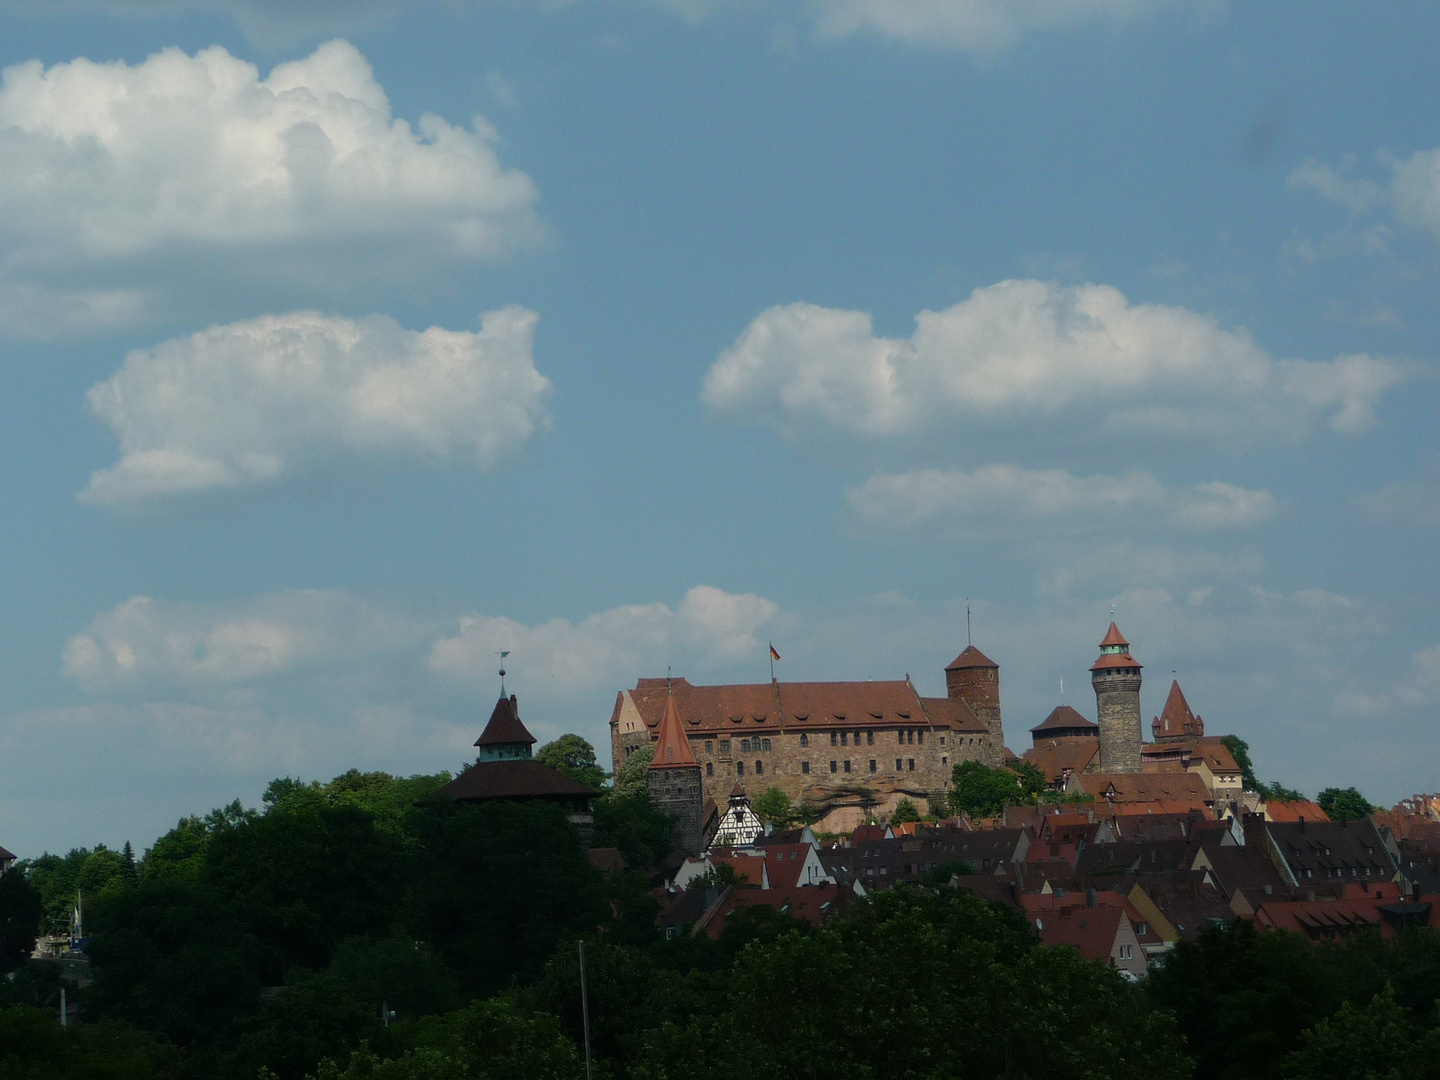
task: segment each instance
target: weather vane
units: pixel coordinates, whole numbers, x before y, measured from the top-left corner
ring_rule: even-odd
[[[501,681],[501,696],[504,697],[505,693],[504,679],[506,675],[505,664],[505,660],[510,653],[509,650],[501,650],[496,652],[500,660],[499,674]]]

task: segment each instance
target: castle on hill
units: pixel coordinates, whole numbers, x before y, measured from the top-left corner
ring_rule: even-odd
[[[921,806],[948,795],[954,766],[971,759],[993,767],[1021,761],[1004,745],[998,665],[970,644],[945,668],[947,697],[922,697],[907,676],[904,680],[696,685],[683,678],[640,678],[633,688],[618,692],[610,723],[612,758],[616,771],[640,746],[657,745],[648,780],[653,799],[678,816],[677,837],[688,850],[698,850],[709,820],[722,812],[736,786],[756,795],[772,787],[819,812],[819,829],[847,832],[871,815],[888,816],[903,797]],[[1142,667],[1113,621],[1090,673],[1097,704],[1096,722],[1063,704],[1030,732],[1033,744],[1022,758],[1039,768],[1053,789],[1088,794],[1113,803],[1157,801],[1216,814],[1236,810],[1242,798],[1241,770],[1219,738],[1205,735],[1203,721],[1193,714],[1176,682],[1161,715],[1152,721],[1153,743],[1143,741],[1140,702]]]

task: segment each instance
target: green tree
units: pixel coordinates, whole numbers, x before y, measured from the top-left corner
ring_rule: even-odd
[[[760,819],[782,829],[790,827],[796,819],[795,809],[788,795],[777,787],[771,787],[758,796],[752,803],[752,808]]]
[[[35,944],[44,910],[41,894],[28,881],[23,871],[15,866],[0,875],[0,975],[5,975],[24,965]]]
[[[621,765],[615,775],[613,794],[624,796],[631,796],[648,793],[647,772],[654,758],[654,743],[649,743],[636,749]]]
[[[1257,791],[1259,786],[1250,756],[1248,742],[1233,734],[1229,734],[1221,737],[1220,741],[1230,752],[1236,763],[1241,768],[1243,785],[1246,791]]]
[[[1290,788],[1278,780],[1273,780],[1267,783],[1258,783],[1254,789],[1261,798],[1267,801],[1280,801],[1284,802],[1305,800],[1306,796],[1300,791]]]
[[[971,760],[957,764],[952,771],[952,787],[948,797],[952,810],[975,817],[997,816],[1007,805],[1023,805],[1035,802],[1045,787],[1044,776],[1032,765],[1023,762],[1015,769],[989,767],[978,761]]]
[[[414,1048],[387,1061],[368,1050],[354,1051],[346,1061],[323,1061],[316,1073],[317,1080],[577,1080],[585,1074],[582,1058],[574,1043],[564,1035],[555,1017],[545,1013],[525,1014],[507,997],[479,1002],[462,1011],[424,1020],[418,1025]]]
[[[111,1021],[60,1027],[54,1011],[21,1006],[0,1009],[0,1075],[9,1080],[172,1080],[180,1075],[180,1059],[176,1051],[151,1036]]]
[[[100,844],[93,849],[75,848],[63,857],[47,853],[19,865],[31,885],[39,892],[44,910],[41,927],[41,933],[65,933],[70,926],[72,913],[78,895],[86,902],[98,896],[111,880],[121,876],[123,869],[121,855]]]
[[[897,804],[889,819],[892,826],[921,821],[921,816],[916,806],[910,799],[902,797]]]
[[[564,734],[557,739],[540,747],[535,753],[535,759],[559,772],[597,791],[603,788],[610,775],[598,764],[594,747],[586,739],[574,734]]]
[[[1362,820],[1379,808],[1371,804],[1354,786],[1342,789],[1333,787],[1325,788],[1317,795],[1316,802],[1332,821],[1340,822]]]

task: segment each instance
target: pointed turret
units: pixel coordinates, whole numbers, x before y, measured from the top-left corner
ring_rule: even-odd
[[[1156,742],[1171,742],[1203,736],[1204,732],[1203,720],[1193,713],[1177,681],[1173,681],[1162,714],[1152,720],[1152,733]]]
[[[674,696],[667,693],[665,709],[657,736],[653,760],[647,772],[647,787],[652,804],[675,816],[674,839],[678,848],[691,854],[698,854],[703,847],[703,795],[701,769],[694,756],[680,718]]]
[[[502,693],[484,730],[474,745],[480,749],[479,761],[526,759],[532,758],[532,748],[536,740],[528,731],[518,717],[518,706],[516,697],[512,695],[507,698]]]
[[[690,767],[699,767],[684,731],[673,695],[667,696],[665,710],[659,729],[654,757],[650,769]]]

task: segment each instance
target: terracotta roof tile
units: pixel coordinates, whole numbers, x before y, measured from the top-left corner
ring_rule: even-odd
[[[1128,653],[1111,653],[1102,655],[1091,667],[1092,671],[1114,668],[1128,667],[1139,668],[1144,667]]]
[[[1104,638],[1100,644],[1102,648],[1109,646],[1124,646],[1128,652],[1128,641],[1124,638],[1115,622],[1111,621],[1107,632]]]
[[[1066,774],[1083,772],[1097,755],[1099,748],[1098,736],[1085,738],[1045,739],[1023,754],[1022,760],[1035,765],[1047,779],[1053,780]]]
[[[1203,721],[1194,715],[1177,681],[1173,679],[1162,714],[1152,720],[1152,730],[1157,738],[1164,737],[1199,736],[1204,734]]]
[[[946,667],[946,671],[954,670],[980,668],[994,668],[998,669],[999,665],[987,657],[979,650],[972,645],[968,645],[959,656]]]
[[[667,695],[674,698],[686,730],[695,734],[713,733],[726,738],[730,732],[771,731],[785,728],[928,725],[927,702],[923,703],[913,686],[906,680],[753,684],[692,685],[681,677],[668,680],[641,678],[629,695],[646,726],[655,731],[663,719]],[[934,721],[942,726],[967,715],[946,704],[945,718]]]
[[[1330,821],[1324,810],[1315,802],[1303,799],[1286,801],[1274,800],[1265,802],[1265,815],[1271,821],[1279,823],[1291,823],[1303,820],[1313,823]]]
[[[1030,729],[1032,733],[1049,731],[1056,729],[1084,730],[1093,734],[1098,732],[1098,724],[1089,720],[1071,706],[1061,704],[1053,709],[1042,723]]]
[[[699,768],[682,725],[674,697],[670,695],[666,699],[663,716],[650,769],[665,769],[690,767]]]

